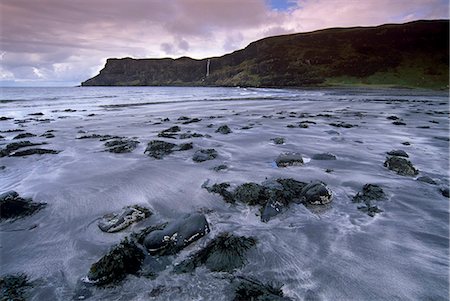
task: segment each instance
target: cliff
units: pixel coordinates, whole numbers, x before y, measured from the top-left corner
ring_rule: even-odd
[[[116,59],[108,59],[105,66],[98,75],[82,83],[83,86],[131,86],[135,85],[212,86],[292,87],[326,85],[385,85],[409,87],[440,88],[448,88],[449,78],[449,20],[434,20],[432,21],[417,21],[404,24],[390,24],[374,27],[334,28],[305,33],[292,34],[265,38],[251,43],[245,48],[223,56],[197,60],[186,57],[175,59],[134,59],[130,58]],[[210,63],[210,71],[207,77],[206,73],[208,59]]]

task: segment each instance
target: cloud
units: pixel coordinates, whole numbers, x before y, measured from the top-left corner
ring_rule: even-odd
[[[275,7],[273,0],[173,0],[169,1],[157,0],[83,0],[71,1],[49,0],[16,0],[12,1],[0,1],[0,57],[1,63],[0,80],[9,80],[47,82],[80,82],[98,73],[108,57],[142,57],[190,56],[196,58],[221,55],[246,46],[253,41],[267,36],[339,26],[376,25],[391,22],[402,22],[419,19],[448,18],[448,4],[446,0],[364,0],[297,0],[285,0],[287,9],[282,9],[283,1],[278,1]]]

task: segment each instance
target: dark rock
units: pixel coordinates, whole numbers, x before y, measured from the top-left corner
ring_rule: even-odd
[[[414,167],[410,161],[400,157],[394,156],[387,158],[385,162],[384,161],[384,166],[400,175],[407,176],[414,176],[418,174],[418,170],[414,168]]]
[[[373,217],[378,213],[380,213],[384,211],[380,209],[376,206],[369,204],[371,203],[366,203],[366,204],[362,206],[358,206],[357,209],[361,211],[366,213],[370,216]]]
[[[13,119],[14,118],[4,116],[0,116],[0,121],[4,121]]]
[[[417,180],[418,181],[424,182],[432,185],[436,185],[437,184],[431,177],[425,176],[420,176],[422,177],[418,177]]]
[[[136,149],[138,145],[140,142],[135,140],[125,139],[118,139],[114,140],[107,141],[104,146],[108,149],[106,150],[113,153],[127,153],[131,152],[135,149]]]
[[[166,255],[175,254],[188,245],[209,233],[209,226],[204,214],[191,214],[183,217],[183,218],[170,223],[163,229],[154,231],[147,235],[144,240],[144,245],[151,255]]]
[[[32,286],[28,279],[28,277],[24,274],[19,274],[15,275],[5,275],[0,278],[0,293],[1,291],[0,297],[2,301],[21,301],[27,300],[27,290]]]
[[[450,197],[449,194],[449,187],[444,187],[440,189],[441,192],[443,196],[448,198]]]
[[[385,119],[392,120],[399,120],[400,118],[394,115],[390,116],[389,116]]]
[[[56,136],[54,134],[50,133],[45,133],[39,136],[42,137],[47,138],[50,139],[48,138],[53,138]]]
[[[44,154],[57,154],[61,152],[59,151],[49,149],[45,149],[33,148],[34,149],[29,149],[21,151],[18,151],[10,155],[11,156],[16,156],[14,157],[23,156],[27,156],[37,154],[41,155]]]
[[[203,134],[195,133],[182,133],[180,134],[179,135],[179,139],[183,139],[196,138],[200,138],[205,136]]]
[[[202,149],[196,151],[193,156],[193,161],[196,162],[202,162],[215,159],[218,155],[217,151],[214,149]]]
[[[27,115],[34,116],[41,116],[45,115],[41,112],[36,112],[38,113],[31,113]]]
[[[64,112],[75,112],[78,110],[72,109],[65,109]]]
[[[406,146],[412,145],[410,144],[412,143],[405,141],[407,142],[405,142],[400,143]]]
[[[272,284],[264,284],[254,279],[247,278],[239,277],[233,281],[233,285],[235,293],[233,301],[290,301],[291,299],[287,297],[284,297],[284,295],[280,285]]]
[[[130,206],[124,208],[122,212],[118,213],[111,213],[103,216],[102,218],[98,223],[98,227],[104,232],[112,233],[120,231],[126,228],[132,224],[144,219],[148,217],[152,214],[149,209],[136,205]]]
[[[177,120],[182,121],[186,121],[190,119],[191,118],[184,116],[179,117]]]
[[[292,166],[303,165],[303,159],[300,153],[284,153],[282,154],[281,154],[276,158],[275,162],[278,167],[283,167]]]
[[[13,191],[8,191],[0,195],[0,219],[18,218],[30,215],[38,211],[47,205],[44,203],[38,203],[32,202],[32,200],[28,198],[27,199],[21,198],[17,192]]]
[[[331,169],[327,168],[325,171],[326,173],[330,173],[334,171],[335,170]]]
[[[87,282],[100,286],[117,283],[121,281],[129,274],[135,274],[139,271],[145,256],[144,251],[133,242],[125,238],[121,243],[114,247],[104,256],[98,261],[93,264],[90,269],[87,278]]]
[[[32,146],[35,146],[44,144],[46,143],[33,143],[29,141],[21,141],[19,142],[14,142],[7,145],[4,149],[0,149],[0,157],[8,156],[11,153],[21,148]]]
[[[274,144],[283,144],[285,143],[285,139],[281,137],[275,137],[277,138],[272,138],[271,141],[273,141]]]
[[[172,153],[173,152],[175,147],[176,147],[176,144],[158,140],[154,140],[149,142],[147,147],[144,153],[156,159],[161,159],[165,156]]]
[[[267,196],[265,192],[265,188],[259,184],[253,183],[246,183],[239,186],[234,190],[233,197],[234,201],[244,203],[250,205],[264,205],[267,201]]]
[[[217,132],[223,134],[227,134],[232,133],[231,129],[226,125],[223,125],[219,127],[216,131]]]
[[[21,139],[30,137],[34,137],[37,135],[30,133],[22,133],[17,135],[12,139]]]
[[[312,159],[317,160],[336,160],[336,156],[330,153],[323,153],[319,154],[316,154],[312,156]]]
[[[164,130],[159,133],[158,132],[158,137],[171,138],[176,138],[176,133],[182,130],[180,128],[179,126],[173,126],[169,128]]]
[[[112,139],[121,139],[122,137],[115,136],[109,135],[91,134],[89,135],[83,135],[79,137],[75,138],[78,139],[99,139],[100,141],[104,141]],[[83,131],[81,131],[81,133],[86,133]]]
[[[228,169],[228,166],[223,164],[213,167],[213,170],[217,172],[219,171]]]
[[[409,156],[405,151],[401,150],[393,150],[388,152],[387,153],[387,154],[393,156],[404,157],[408,158]]]
[[[230,184],[225,182],[223,183],[218,184],[214,184],[210,187],[207,186],[208,182],[207,180],[202,186],[202,188],[205,188],[208,192],[212,193],[216,193],[222,196],[225,202],[230,203],[234,203],[235,201],[233,197],[233,193],[232,193],[227,190],[230,186]]]
[[[357,193],[352,199],[352,201],[357,203],[370,201],[371,200],[381,200],[386,198],[386,196],[383,190],[379,185],[371,184],[365,184],[363,187],[362,191]]]
[[[245,256],[248,250],[256,245],[256,239],[252,237],[237,236],[226,233],[221,233],[211,241],[202,249],[175,267],[175,272],[180,273],[188,273],[193,271],[199,266],[203,265],[210,270],[214,272],[231,272],[236,269],[240,268],[246,264],[246,260]]]
[[[393,122],[392,123],[392,124],[397,125],[405,125],[407,124],[401,121],[395,121]]]
[[[198,118],[192,118],[192,119],[182,122],[182,124],[187,124],[199,122],[202,120]]]
[[[189,143],[184,143],[179,145],[175,150],[179,151],[183,151],[192,149],[193,147],[193,143],[191,142]]]
[[[355,125],[350,124],[343,122],[339,122],[341,123],[330,123],[329,125],[340,128],[351,128],[357,126]]]
[[[324,183],[316,181],[317,182],[312,182],[308,184],[304,187],[303,188],[301,192],[302,197],[302,201],[307,204],[314,205],[323,205],[328,203],[332,201],[332,193],[327,187]]]

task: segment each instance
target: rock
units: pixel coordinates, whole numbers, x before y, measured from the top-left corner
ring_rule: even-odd
[[[400,157],[396,156],[392,156],[392,157],[387,158],[385,162],[384,161],[384,166],[400,175],[407,176],[414,176],[418,174],[418,170],[414,168],[414,167],[410,161]]]
[[[12,117],[0,116],[0,121],[4,121],[14,119]]]
[[[11,156],[15,157],[22,156],[27,156],[37,154],[41,155],[44,154],[56,154],[60,153],[60,151],[48,149],[45,149],[33,148],[31,149],[27,149],[22,151],[18,151],[10,155]]]
[[[227,134],[232,133],[231,129],[226,125],[223,125],[219,127],[216,131],[217,132],[223,134]]]
[[[196,151],[193,156],[193,161],[196,162],[202,162],[215,159],[218,155],[217,151],[214,149],[202,149]]]
[[[356,127],[356,125],[349,124],[344,122],[339,122],[341,123],[330,123],[329,125],[340,128],[349,128]]]
[[[365,204],[365,205],[357,207],[357,209],[368,214],[369,216],[373,217],[378,213],[380,213],[384,211],[380,209],[376,206],[374,206],[368,203]]]
[[[312,159],[317,160],[336,160],[336,156],[330,153],[323,153],[319,154],[316,154],[312,156]]]
[[[56,137],[55,136],[55,135],[51,133],[45,133],[39,136],[42,137],[43,137],[48,139]]]
[[[386,117],[386,119],[391,120],[399,120],[400,118],[394,115]]]
[[[233,301],[290,301],[291,299],[284,296],[281,286],[273,284],[264,284],[256,280],[249,278],[239,277],[233,281],[234,292],[234,296]]]
[[[102,218],[98,223],[98,227],[104,232],[112,233],[120,231],[126,228],[132,224],[149,217],[152,213],[146,208],[135,205],[133,206],[129,206],[124,208],[122,212],[118,213],[114,213],[108,214],[102,217]]]
[[[274,144],[283,144],[285,143],[285,139],[282,137],[275,137],[277,138],[272,138],[271,141],[273,141]]]
[[[426,176],[422,176],[415,179],[418,181],[427,183],[432,185],[436,185],[437,183],[430,177]]]
[[[352,201],[356,203],[365,202],[372,200],[381,200],[386,198],[386,196],[383,190],[379,185],[371,184],[365,184],[363,187],[362,192],[358,192],[352,199]]]
[[[200,138],[205,136],[202,134],[197,133],[193,132],[195,133],[191,133],[187,132],[189,133],[183,133],[179,134],[179,139],[183,139],[196,138]]]
[[[179,145],[175,150],[178,151],[182,151],[189,150],[193,148],[193,143],[191,142],[189,143],[184,143]]]
[[[179,126],[173,126],[169,128],[158,133],[158,137],[171,138],[176,138],[176,133],[182,130],[180,128]]]
[[[0,298],[3,301],[15,301],[28,300],[27,291],[32,285],[28,280],[28,277],[24,274],[19,274],[15,275],[5,275],[0,278],[0,289],[1,293]]]
[[[214,272],[231,272],[236,269],[240,268],[246,264],[246,260],[245,256],[248,250],[249,250],[256,245],[256,239],[252,237],[237,236],[227,233],[221,233],[207,244],[204,248],[179,264],[174,269],[176,273],[188,273],[193,271],[198,267],[202,265]]]
[[[276,159],[275,162],[278,167],[282,167],[293,166],[303,165],[303,159],[301,154],[297,153],[282,153],[284,154],[280,154]]]
[[[210,187],[206,186],[208,185],[208,181],[202,185],[202,188],[205,188],[208,192],[212,193],[216,193],[222,196],[225,202],[230,203],[234,203],[235,201],[233,197],[233,194],[226,189],[230,187],[230,184],[225,182],[223,183],[218,184],[214,184]]]
[[[250,205],[263,205],[266,203],[268,198],[265,192],[265,188],[259,184],[253,183],[246,183],[239,186],[234,190],[233,197],[234,201],[244,203]]]
[[[21,139],[30,137],[34,137],[37,135],[30,133],[22,133],[17,135],[12,139]]]
[[[449,194],[449,187],[444,187],[440,189],[441,192],[444,197],[448,198],[450,197]]]
[[[219,171],[228,169],[228,166],[223,164],[213,167],[213,170],[217,172],[219,172]]]
[[[104,141],[112,139],[122,139],[122,137],[109,135],[91,134],[87,135],[83,135],[79,137],[75,138],[78,139],[99,139],[100,141]],[[86,132],[82,131],[80,132],[84,133]]]
[[[165,156],[172,153],[175,150],[173,150],[176,146],[176,144],[158,140],[154,140],[149,142],[147,147],[144,153],[156,159],[161,159]]]
[[[407,124],[401,121],[395,121],[393,122],[392,123],[392,124],[397,125],[405,125]]]
[[[404,145],[407,146],[411,145],[411,143],[407,141],[405,142],[400,143]]]
[[[314,205],[323,205],[331,202],[332,200],[332,193],[327,187],[324,183],[316,181],[317,182],[312,182],[304,187],[303,188],[301,192],[302,197],[302,201],[307,204]]]
[[[184,122],[181,123],[183,124],[187,124],[199,122],[202,120],[198,118],[192,118],[192,119],[184,121]]]
[[[175,254],[188,245],[209,233],[209,226],[204,214],[190,214],[192,215],[187,215],[180,219],[170,223],[163,229],[154,231],[147,235],[144,240],[144,245],[151,255],[166,255]]]
[[[387,153],[387,154],[393,156],[404,157],[408,158],[409,156],[405,151],[401,150],[393,150],[388,152]]]
[[[11,153],[21,148],[32,146],[35,146],[44,144],[46,143],[33,143],[29,141],[21,141],[19,142],[14,142],[7,145],[4,149],[0,149],[0,157],[8,156]]]
[[[125,238],[121,243],[114,247],[104,256],[98,261],[93,264],[90,269],[87,277],[86,282],[92,283],[96,285],[101,286],[120,282],[129,274],[135,274],[139,271],[145,256],[144,252],[133,242]]]
[[[113,153],[125,153],[132,152],[137,147],[140,142],[135,140],[123,139],[118,139],[114,140],[107,141],[104,146],[108,149],[106,150]]]
[[[0,219],[18,218],[30,215],[38,211],[47,205],[44,203],[38,203],[32,202],[32,200],[28,198],[27,199],[21,198],[17,192],[11,190],[0,195]]]

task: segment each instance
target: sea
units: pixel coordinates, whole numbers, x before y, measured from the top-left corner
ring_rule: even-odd
[[[59,87],[55,88],[0,88],[0,149],[13,142],[27,140],[60,153],[0,158],[0,193],[12,190],[36,202],[45,202],[47,206],[33,215],[13,220],[0,220],[0,276],[26,274],[33,285],[25,289],[28,300],[233,300],[232,279],[238,277],[246,277],[280,285],[285,297],[295,300],[449,300],[449,199],[442,193],[449,185],[449,91],[398,89],[346,88],[285,89],[198,87]],[[183,214],[203,212],[212,231],[175,255],[167,256],[165,268],[152,277],[129,275],[120,283],[106,287],[86,287],[83,282],[91,266],[123,239],[147,226],[179,219]],[[302,182],[321,181],[333,192],[332,203],[316,211],[296,203],[266,223],[261,221],[259,208],[241,204],[227,204],[221,197],[202,188],[202,184],[229,182],[232,188],[247,182],[261,183],[277,178],[292,178]],[[232,273],[213,272],[202,266],[188,274],[173,274],[174,266],[202,248],[222,232],[255,237],[258,244],[246,254],[246,264]],[[97,224],[101,217],[131,205],[141,205],[153,213],[150,217],[116,233],[101,232]],[[380,185],[387,198],[372,201],[382,211],[371,217],[351,200],[367,184]],[[162,140],[178,144],[192,141],[193,150],[175,152],[159,160],[144,153],[151,140]],[[403,150],[419,173],[415,176],[400,175],[385,166],[388,151]],[[127,153],[110,153],[104,140],[93,134],[124,137],[140,142],[135,149]],[[302,154],[304,165],[279,167],[274,163],[278,155],[290,152]],[[173,126],[179,126],[182,133],[198,133],[202,136],[186,139],[160,138],[157,134]],[[192,160],[195,150],[213,148],[219,153],[215,159],[198,163]],[[332,153],[337,160],[314,160],[314,154]],[[232,131],[226,135],[215,131],[226,124]],[[20,133],[31,133],[30,138],[14,139]],[[284,144],[275,144],[272,138],[284,138]],[[419,177],[428,177],[428,182],[420,181]],[[90,135],[95,138],[78,139]]]

